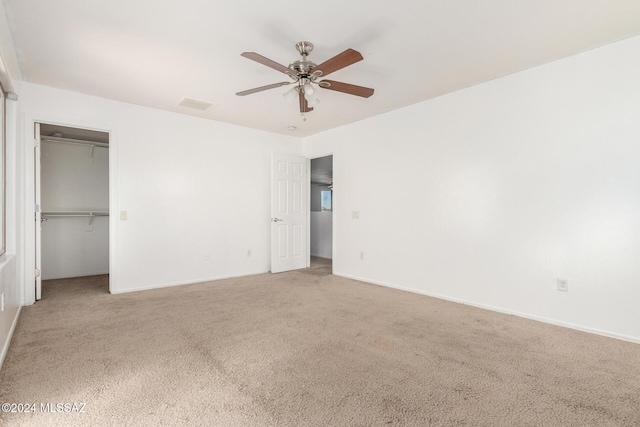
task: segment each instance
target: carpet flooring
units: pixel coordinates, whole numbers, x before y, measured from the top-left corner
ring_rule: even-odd
[[[0,424],[10,426],[200,426],[640,426],[640,345],[329,275],[330,267],[320,265],[310,269],[278,274],[267,274],[119,295],[107,294],[107,275],[45,282],[42,301],[23,309],[0,376],[0,402],[37,405],[31,413],[0,413]]]

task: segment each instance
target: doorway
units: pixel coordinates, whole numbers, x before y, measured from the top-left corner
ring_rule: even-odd
[[[310,160],[310,266],[311,268],[318,267],[328,267],[332,270],[333,245],[333,155],[328,155]]]
[[[36,245],[36,301],[43,297],[42,288],[63,286],[69,283],[87,283],[87,288],[99,286],[99,292],[108,293],[109,286],[109,133],[44,123],[36,123],[35,131],[39,141],[35,149]]]

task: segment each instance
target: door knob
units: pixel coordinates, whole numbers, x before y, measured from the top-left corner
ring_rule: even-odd
[[[278,222],[283,221],[283,219],[275,218],[271,218],[271,221],[274,222]]]

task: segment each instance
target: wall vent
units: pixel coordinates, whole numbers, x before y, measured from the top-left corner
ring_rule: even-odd
[[[202,111],[207,111],[215,105],[207,102],[185,97],[180,102],[178,105],[183,107],[190,108]]]

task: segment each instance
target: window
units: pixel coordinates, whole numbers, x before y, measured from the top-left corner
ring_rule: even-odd
[[[321,191],[321,210],[324,211],[331,211],[332,209],[332,191],[330,190],[325,190]]]

